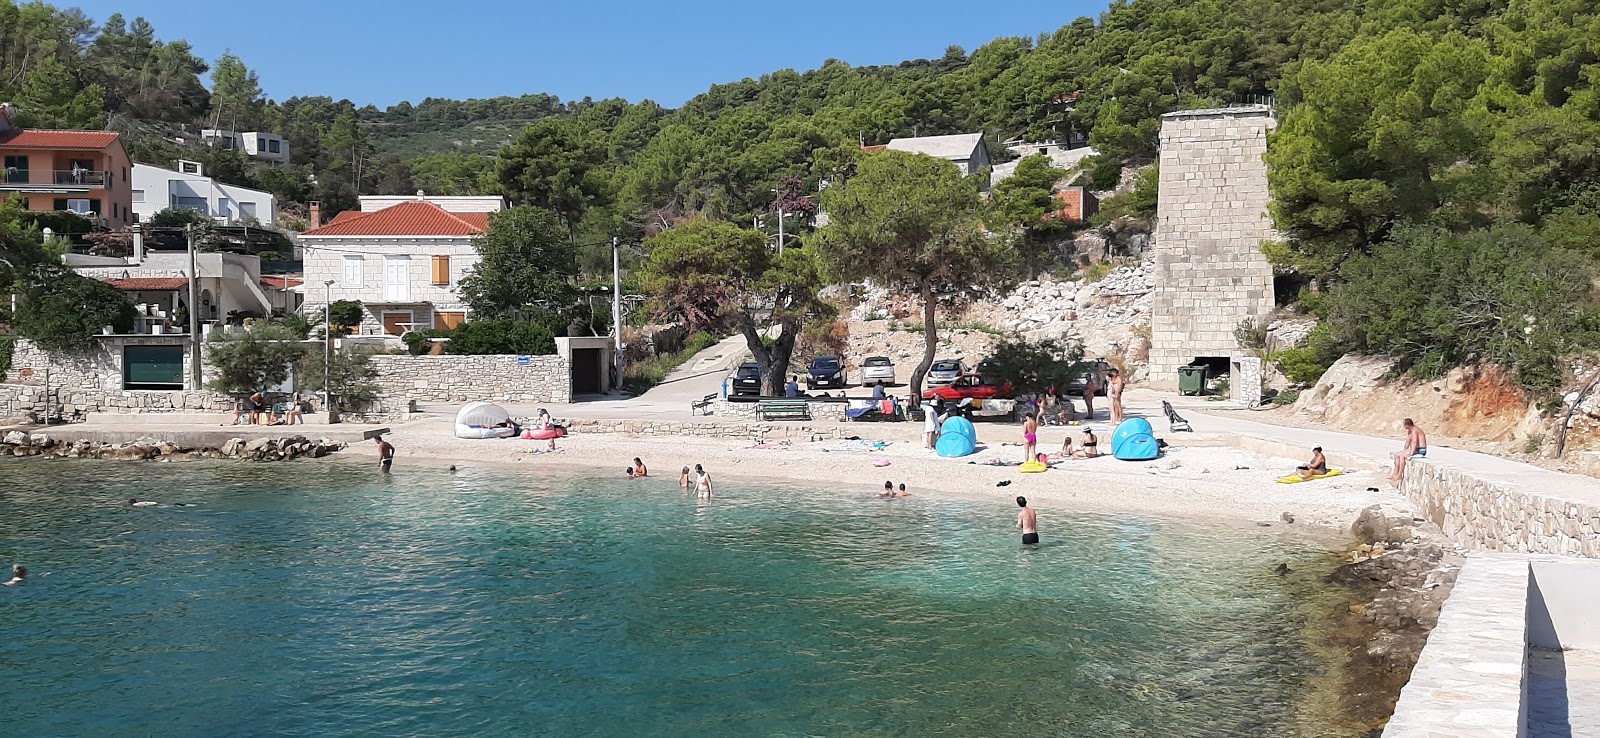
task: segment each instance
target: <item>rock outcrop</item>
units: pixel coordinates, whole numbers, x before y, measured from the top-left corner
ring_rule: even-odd
[[[206,458],[257,461],[280,461],[304,457],[320,458],[344,448],[345,444],[325,439],[313,440],[301,435],[257,438],[247,442],[241,438],[230,439],[220,447],[189,447],[154,439],[146,439],[120,444],[53,438],[45,434],[27,434],[13,430],[0,439],[0,456],[60,458],[78,458],[131,461],[136,460],[180,461]]]

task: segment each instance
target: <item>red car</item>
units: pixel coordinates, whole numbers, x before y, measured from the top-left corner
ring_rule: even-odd
[[[959,377],[949,385],[929,388],[924,393],[924,399],[938,398],[947,401],[958,401],[965,398],[983,399],[998,398],[1009,398],[1012,394],[1012,386],[1008,381],[998,385],[986,384],[982,376],[975,374],[966,374]]]

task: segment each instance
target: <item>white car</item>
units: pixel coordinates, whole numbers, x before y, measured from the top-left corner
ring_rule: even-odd
[[[875,356],[866,358],[862,366],[862,377],[861,382],[863,386],[875,384],[892,385],[896,383],[896,374],[894,365],[888,357]]]
[[[927,375],[926,384],[931,387],[946,386],[956,381],[963,373],[963,368],[960,360],[948,359],[939,359],[932,363]]]

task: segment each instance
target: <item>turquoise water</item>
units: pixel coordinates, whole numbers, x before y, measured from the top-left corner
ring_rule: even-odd
[[[0,736],[837,736],[979,736],[1009,734],[1105,736],[1296,736],[1293,711],[1322,665],[1306,652],[1290,581],[1270,573],[1280,560],[1319,566],[1317,553],[1247,531],[1178,525],[1139,518],[1040,514],[1046,546],[1024,551],[1017,543],[1010,503],[875,499],[869,495],[725,481],[710,505],[681,495],[673,480],[539,478],[519,468],[401,469],[387,479],[355,464],[158,464],[13,461],[0,462],[0,562],[26,563],[35,576],[24,586],[0,588]],[[197,506],[130,508],[131,496]]]

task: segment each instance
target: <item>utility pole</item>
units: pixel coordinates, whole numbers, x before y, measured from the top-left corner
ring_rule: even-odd
[[[199,325],[199,292],[194,225],[192,223],[185,226],[185,232],[189,263],[189,301],[188,318],[191,348],[190,374],[191,373],[190,391],[199,391],[201,387],[201,345]]]
[[[620,243],[618,237],[613,237],[612,243],[613,257],[613,331],[614,341],[613,372],[613,391],[619,390],[622,378],[623,368],[623,346],[621,330],[620,262]]]
[[[785,244],[785,233],[784,214],[781,187],[776,187],[772,189],[775,194],[775,205],[778,217],[778,227],[777,250],[780,255],[783,253]]]
[[[324,313],[324,342],[325,346],[324,369],[324,396],[323,411],[329,414],[329,422],[332,422],[332,412],[330,388],[330,373],[333,339],[331,332],[331,287],[335,281],[327,279],[324,283],[325,290]]]

